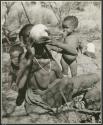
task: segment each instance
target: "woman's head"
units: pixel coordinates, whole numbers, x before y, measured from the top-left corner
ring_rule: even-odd
[[[33,24],[27,24],[24,26],[23,27],[19,33],[19,37],[20,41],[24,43],[26,45],[29,40],[29,38],[30,32],[33,26]]]

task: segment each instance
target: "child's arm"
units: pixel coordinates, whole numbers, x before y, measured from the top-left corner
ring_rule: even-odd
[[[20,70],[18,71],[18,75],[16,81],[18,88],[22,88],[25,84],[27,80],[30,69],[30,67],[32,63],[33,55],[29,56],[29,59],[28,60],[24,59],[21,61],[20,66]]]
[[[49,45],[46,45],[46,46],[50,52],[50,50],[51,50],[61,53],[62,51],[62,49],[58,47]]]
[[[12,75],[7,76],[9,77],[8,89],[11,89],[13,82],[13,80]]]
[[[55,46],[61,49],[58,49],[57,51],[61,52],[61,53],[64,51],[68,54],[71,54],[71,55],[77,55],[77,52],[76,50],[75,47],[73,47],[73,46],[65,43],[59,43],[59,42],[50,42],[50,43],[48,43],[49,45]],[[56,49],[54,50],[55,51]],[[61,50],[62,49],[62,50]],[[60,51],[59,50],[60,50]]]
[[[29,73],[32,65],[32,61],[34,56],[35,51],[34,53],[34,49],[32,49],[29,45],[27,48],[28,56],[27,60],[25,56],[25,55],[21,57],[20,61],[20,65],[19,69],[21,70],[18,71],[18,75],[16,81],[18,88],[22,88],[25,84],[27,80]]]
[[[12,66],[10,66],[10,69],[8,77],[9,81],[8,85],[8,89],[11,89],[13,82],[13,81],[17,82],[15,81],[16,75],[17,74],[14,74]]]
[[[21,75],[22,76],[17,79],[17,83],[18,89],[19,89],[23,88],[27,81],[28,76],[29,72],[29,70],[30,69],[26,68],[25,72]],[[19,74],[19,76],[20,76],[20,75]],[[18,79],[19,79],[19,80],[18,81]]]

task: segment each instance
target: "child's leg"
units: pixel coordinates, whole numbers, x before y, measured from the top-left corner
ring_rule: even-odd
[[[62,72],[64,75],[68,75],[68,65],[64,60],[62,56],[60,62],[61,63],[62,71]]]
[[[77,60],[75,60],[70,64],[70,68],[72,77],[77,76]]]

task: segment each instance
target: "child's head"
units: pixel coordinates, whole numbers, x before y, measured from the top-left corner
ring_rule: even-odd
[[[75,16],[68,16],[66,17],[65,17],[62,23],[62,27],[64,31],[64,33],[65,31],[67,35],[71,33],[77,28],[78,24],[78,18]]]
[[[19,66],[20,56],[24,53],[24,49],[19,45],[15,45],[11,47],[9,51],[11,60],[11,63],[16,66]]]
[[[21,42],[22,40],[25,45],[26,45],[29,39],[29,37],[30,31],[33,26],[33,24],[26,24],[21,30],[19,33],[19,38]]]

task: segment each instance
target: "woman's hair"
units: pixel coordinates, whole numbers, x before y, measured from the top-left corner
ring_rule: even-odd
[[[23,26],[19,33],[19,38],[20,40],[21,36],[25,36],[27,34],[28,30],[30,30],[32,28],[33,24],[25,24],[27,25]]]

